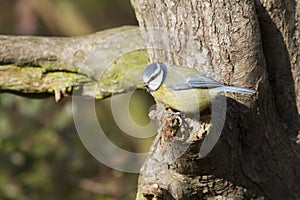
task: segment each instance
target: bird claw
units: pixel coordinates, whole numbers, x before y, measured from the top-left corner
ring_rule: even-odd
[[[175,112],[171,109],[167,109],[163,119],[164,123],[160,132],[161,141],[168,140],[169,140],[175,136],[179,128],[182,124],[182,121],[180,112]]]
[[[176,111],[178,112],[170,111],[167,113],[167,118],[173,117],[175,115],[179,122],[178,125],[179,126],[183,125],[182,124],[181,112]]]

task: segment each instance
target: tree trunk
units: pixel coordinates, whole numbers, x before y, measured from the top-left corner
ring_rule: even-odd
[[[158,1],[142,0],[132,0],[143,36],[148,46],[153,47],[149,51],[151,61],[158,61],[194,67],[202,74],[207,74],[228,84],[252,88],[257,90],[257,94],[253,97],[243,96],[232,96],[227,101],[226,121],[219,141],[210,153],[205,157],[198,156],[199,150],[205,143],[204,138],[214,134],[212,129],[219,124],[214,122],[213,117],[200,118],[200,122],[188,116],[183,116],[183,123],[181,127],[178,123],[175,116],[171,115],[166,111],[159,110],[150,115],[160,123],[160,132],[142,169],[138,186],[137,199],[221,199],[226,198],[243,199],[296,199],[300,197],[300,147],[300,120],[299,116],[300,104],[300,70],[299,66],[300,24],[300,1],[288,0],[221,0],[216,1],[204,0],[175,1],[167,0]]]

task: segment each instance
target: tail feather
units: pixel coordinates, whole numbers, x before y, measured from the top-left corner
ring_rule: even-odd
[[[219,92],[223,92],[221,91],[228,92],[240,93],[245,94],[253,94],[257,91],[253,90],[244,88],[235,86],[224,86],[216,88]]]

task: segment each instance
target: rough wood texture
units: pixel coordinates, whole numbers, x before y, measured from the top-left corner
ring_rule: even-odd
[[[262,46],[264,50],[264,54],[269,77],[269,81],[276,106],[276,110],[278,115],[285,124],[287,129],[289,130],[293,129],[294,131],[299,130],[300,119],[299,115],[300,107],[300,66],[299,56],[300,52],[299,50],[300,40],[299,33],[300,27],[296,16],[300,17],[300,9],[296,7],[296,2],[291,0],[287,1],[270,0],[257,3],[257,12],[262,30]],[[290,137],[295,139],[295,134],[291,134]]]
[[[31,97],[55,95],[57,101],[64,95],[70,94],[74,92],[79,95],[85,95],[100,99],[109,96],[113,93],[119,93],[142,85],[141,76],[142,71],[147,63],[148,56],[143,45],[144,44],[137,27],[122,27],[104,31],[86,36],[65,38],[49,37],[17,36],[0,36],[0,92],[10,92]]]
[[[229,84],[255,88],[258,92],[256,96],[251,98],[238,96],[228,100],[226,121],[220,140],[207,157],[199,158],[197,154],[202,141],[189,130],[199,130],[198,134],[202,136],[206,129],[200,129],[204,122],[198,124],[188,117],[184,117],[183,121],[193,121],[187,126],[183,125],[171,140],[165,141],[159,135],[153,146],[150,154],[142,169],[138,187],[137,199],[223,199],[227,198],[240,199],[260,198],[273,199],[297,199],[300,195],[299,187],[300,183],[300,155],[299,142],[296,141],[299,136],[299,90],[299,25],[295,22],[299,20],[300,13],[295,1],[273,0],[258,1],[246,0],[220,0],[216,1],[202,0],[177,1],[167,0],[156,1],[144,0],[132,0],[141,29],[146,43],[155,49],[149,52],[151,61],[163,61],[175,64],[181,64],[195,68],[201,73],[210,75]],[[161,130],[167,130],[173,127],[167,123],[169,114],[159,111],[154,116],[161,125]],[[178,158],[178,148],[188,147],[182,156]],[[196,45],[188,45],[191,39]],[[187,135],[185,139],[182,135]]]

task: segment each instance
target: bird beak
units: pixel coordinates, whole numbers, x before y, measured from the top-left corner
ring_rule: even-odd
[[[143,85],[146,89],[149,93],[148,83],[144,82]]]

